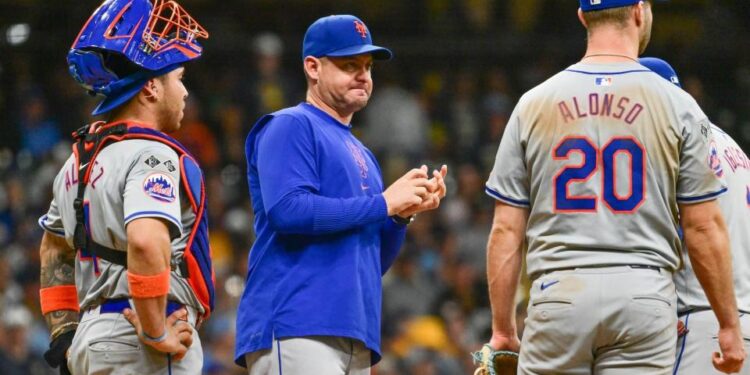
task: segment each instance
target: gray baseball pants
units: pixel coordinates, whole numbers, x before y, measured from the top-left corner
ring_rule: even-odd
[[[712,362],[712,356],[714,352],[720,352],[717,337],[719,326],[717,318],[712,310],[707,310],[685,314],[679,318],[690,332],[677,340],[677,353],[675,364],[674,375],[702,375],[723,374],[714,368]],[[746,352],[750,353],[750,314],[741,314],[740,319]],[[739,375],[750,375],[750,365],[746,361]]]
[[[348,338],[327,336],[312,336],[308,337],[274,339],[272,349],[253,352],[245,355],[249,375],[307,375],[311,374],[340,375],[370,375],[371,353],[360,341]]]
[[[523,334],[519,359],[519,374],[564,374],[629,375],[671,374],[675,351],[676,329],[676,295],[671,273],[661,270],[633,268],[629,265],[616,267],[584,268],[552,272],[537,278],[532,284],[528,313]]]
[[[140,375],[144,374],[185,375],[201,374],[203,362],[203,354],[200,339],[195,328],[196,319],[195,310],[188,308],[188,321],[193,328],[193,342],[184,358],[178,361],[173,360],[166,354],[159,352],[140,342],[133,327],[121,313],[99,313],[99,306],[84,312],[69,351],[68,367],[73,375]]]

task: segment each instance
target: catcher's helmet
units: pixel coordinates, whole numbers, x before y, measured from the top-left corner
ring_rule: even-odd
[[[107,112],[124,103],[138,93],[148,79],[165,74],[186,62],[201,57],[202,49],[196,38],[208,38],[206,30],[191,17],[182,7],[172,0],[106,0],[95,11],[77,36],[67,57],[70,72],[76,81],[92,93],[104,95],[106,99],[91,113],[97,115]]]

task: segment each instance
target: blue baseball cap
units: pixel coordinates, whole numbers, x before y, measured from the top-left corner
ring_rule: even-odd
[[[389,49],[374,45],[368,28],[360,19],[352,15],[331,15],[317,20],[307,29],[303,43],[302,59],[308,56],[319,57],[337,57],[350,56],[370,53],[377,60],[388,60],[392,58],[393,54]]]
[[[630,6],[638,3],[643,0],[579,0],[581,10],[584,12],[595,11],[607,9],[612,8]],[[661,2],[665,2],[669,0],[655,0]]]
[[[667,62],[665,60],[653,57],[644,57],[639,59],[639,63],[644,66],[651,70],[663,78],[669,81],[679,87],[681,87],[681,85],[677,74],[671,65]]]
[[[622,7],[633,5],[638,3],[642,0],[579,0],[581,10],[584,12],[602,10],[611,8]]]

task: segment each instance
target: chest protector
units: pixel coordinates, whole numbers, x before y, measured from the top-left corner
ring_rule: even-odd
[[[190,232],[184,254],[180,262],[176,266],[191,287],[205,311],[202,320],[208,318],[214,307],[215,291],[215,277],[212,265],[209,242],[205,187],[202,171],[193,156],[176,140],[159,131],[129,123],[118,123],[110,124],[97,123],[81,128],[72,134],[76,142],[73,147],[79,179],[77,197],[74,201],[76,224],[74,235],[74,245],[77,250],[87,252],[97,257],[127,268],[127,253],[101,245],[93,241],[85,222],[84,192],[89,182],[95,159],[102,149],[115,142],[131,139],[142,139],[160,142],[172,148],[179,157],[182,187],[190,203],[196,218]]]

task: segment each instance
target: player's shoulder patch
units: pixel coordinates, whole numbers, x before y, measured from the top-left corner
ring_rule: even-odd
[[[705,140],[709,140],[711,137],[712,133],[711,129],[711,125],[708,119],[703,119],[705,120],[700,121],[700,130],[701,134]]]
[[[154,155],[150,155],[145,159],[144,163],[150,167],[153,168],[160,164],[161,164],[161,160]]]
[[[175,191],[176,187],[172,177],[164,173],[152,173],[146,177],[143,183],[143,189],[146,194],[156,200],[165,203],[171,203],[175,201],[176,197]]]
[[[716,140],[711,139],[709,145],[709,165],[712,170],[717,177],[722,178],[724,174],[723,167],[722,169],[722,164],[718,146]]]
[[[173,172],[177,169],[176,168],[174,164],[171,160],[168,160],[164,162],[165,169],[166,168],[169,172]]]
[[[128,151],[133,152],[135,156],[134,163],[139,168],[144,168],[147,170],[161,171],[170,174],[174,176],[175,171],[179,168],[179,158],[174,149],[158,141],[146,140],[134,140],[139,142],[133,144],[133,148],[129,148]]]

